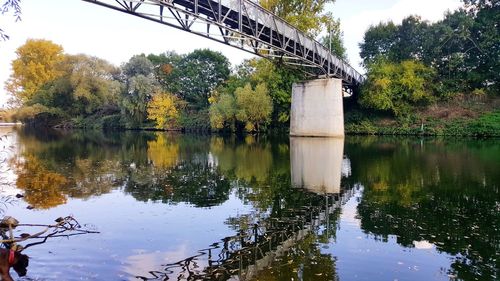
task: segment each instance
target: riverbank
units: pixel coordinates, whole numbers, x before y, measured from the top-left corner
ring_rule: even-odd
[[[433,105],[421,108],[415,108],[413,113],[407,116],[398,118],[364,110],[355,109],[350,111],[346,111],[345,118],[345,128],[346,134],[392,135],[417,135],[440,136],[465,136],[488,137],[500,137],[500,98],[469,99],[461,98],[457,98],[449,101],[437,103]]]
[[[456,98],[452,100],[414,109],[413,113],[407,116],[398,118],[390,115],[361,108],[345,108],[345,132],[349,135],[414,135],[437,136],[463,136],[486,137],[500,137],[500,98],[483,98],[477,99]],[[98,113],[82,118],[76,118],[64,120],[44,117],[34,119],[32,123],[27,124],[36,127],[52,127],[60,129],[87,129],[110,130],[135,130],[154,131],[201,132],[206,133],[210,132],[210,127],[192,128],[186,126],[169,129],[158,129],[153,121],[146,121],[140,126],[128,126],[121,114],[107,114]],[[289,128],[270,128],[263,134],[287,133]]]

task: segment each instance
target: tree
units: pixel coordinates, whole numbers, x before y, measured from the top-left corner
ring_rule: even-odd
[[[319,33],[325,29],[325,27],[331,26],[334,20],[331,13],[325,13],[324,11],[326,4],[333,4],[336,0],[318,0],[314,1],[292,0],[259,0],[260,5],[269,10],[273,13],[281,17],[286,21],[300,30],[308,34],[312,37],[317,37]]]
[[[236,115],[237,120],[245,123],[245,129],[251,132],[260,130],[260,125],[269,123],[273,107],[271,99],[269,96],[267,86],[264,84],[258,84],[253,90],[250,84],[246,84],[245,87],[236,89],[235,93],[237,110]]]
[[[172,91],[176,89],[171,87],[175,84],[172,73],[178,66],[183,56],[178,54],[174,51],[168,51],[158,55],[153,54],[149,54],[147,57],[149,61],[153,64],[155,77],[162,87],[167,91]]]
[[[150,60],[144,55],[136,55],[132,57],[131,57],[129,61],[122,66],[122,73],[128,78],[140,75],[147,76],[151,75],[153,73],[154,67],[154,66]]]
[[[230,127],[233,131],[235,130],[236,110],[236,101],[232,93],[223,93],[216,102],[211,105],[209,110],[210,122],[212,129],[222,129],[225,127]]]
[[[344,45],[343,40],[343,34],[340,28],[340,21],[334,21],[332,25],[328,27],[328,34],[321,38],[320,42],[327,48],[331,48],[331,52],[339,58],[344,59],[342,60],[347,60],[347,51]]]
[[[365,32],[363,40],[360,46],[360,55],[363,60],[365,66],[371,62],[378,56],[382,55],[388,58],[392,57],[393,47],[396,43],[397,33],[398,28],[392,21],[385,23],[380,23],[374,26],[370,26],[368,30]]]
[[[500,21],[500,2],[491,0],[463,0],[469,8],[469,14],[475,19],[471,31],[471,35],[468,39],[469,43],[471,44],[468,57],[473,64],[471,65],[475,71],[471,72],[470,81],[473,88],[483,88],[488,89],[492,94],[500,95],[500,74],[498,70],[500,69],[500,31],[498,24]]]
[[[159,86],[154,77],[153,72],[154,66],[145,56],[139,55],[131,58],[127,63],[122,66],[122,76],[126,86],[122,92],[120,104],[121,110],[129,126],[136,127],[140,126],[147,119],[147,105],[154,93],[159,92]]]
[[[209,105],[208,98],[211,92],[219,85],[228,79],[230,72],[230,64],[227,58],[219,52],[215,52],[208,49],[200,49],[194,51],[181,59],[172,71],[171,78],[172,84],[169,88],[170,92],[174,93],[187,102],[189,108],[194,110],[207,109]]]
[[[272,118],[275,127],[288,125],[289,121],[291,101],[292,84],[305,79],[304,73],[299,70],[289,68],[274,64],[267,60],[262,59],[250,61],[255,70],[250,77],[253,84],[265,84],[268,90],[269,95],[272,99],[272,103],[274,108]]]
[[[12,68],[13,72],[6,84],[6,90],[12,94],[14,98],[23,103],[29,101],[33,96],[44,84],[53,80],[62,75],[61,64],[64,59],[63,48],[59,45],[55,44],[50,41],[41,39],[28,39],[25,44],[19,47],[16,51],[17,57],[12,63]]]
[[[360,44],[361,53],[365,66],[371,63],[379,56],[384,56],[389,62],[400,63],[406,60],[419,60],[436,70],[442,82],[442,89],[438,92],[443,98],[455,93],[470,93],[476,90],[485,91],[495,94],[499,92],[500,84],[500,75],[498,71],[500,67],[500,31],[497,26],[500,19],[500,5],[498,1],[480,0],[464,0],[465,6],[457,11],[447,13],[442,21],[431,24],[422,20],[417,16],[411,16],[404,19],[398,26],[391,22],[378,24],[369,28],[364,35],[364,42]]]
[[[77,117],[85,117],[96,112],[97,110],[105,108],[117,107],[117,104],[121,86],[119,82],[113,78],[118,77],[118,69],[106,61],[98,58],[80,54],[82,55],[66,55],[64,61],[60,64],[61,76],[44,84],[40,89],[35,92],[31,99],[24,104],[25,107],[37,105],[41,105],[40,109],[44,108],[53,113],[61,112],[66,118]],[[30,119],[28,115],[24,114],[25,120]],[[44,113],[40,112],[33,111],[37,114]]]
[[[77,55],[75,56],[70,56],[69,61],[71,68],[69,79],[72,89],[73,100],[77,103],[73,105],[78,115],[79,114],[87,115],[93,113],[98,109],[105,106],[112,106],[117,104],[120,91],[120,83],[113,78],[118,76],[119,70],[108,62],[102,59],[85,55]]]
[[[129,126],[134,127],[140,126],[147,119],[147,106],[153,94],[159,90],[156,83],[150,76],[138,75],[128,79],[126,89],[126,91],[122,92],[120,107],[121,106],[122,113],[127,121]]]
[[[435,73],[431,68],[427,67],[420,62],[412,60],[404,61],[399,64],[390,62],[382,58],[368,65],[368,75],[367,80],[363,86],[360,100],[360,104],[365,107],[379,110],[383,110],[391,112],[397,116],[404,116],[410,112],[410,107],[431,100]]]
[[[176,106],[177,101],[176,97],[168,93],[161,93],[154,95],[147,107],[148,118],[156,121],[156,128],[161,129],[170,129],[176,127],[179,116],[179,112]]]

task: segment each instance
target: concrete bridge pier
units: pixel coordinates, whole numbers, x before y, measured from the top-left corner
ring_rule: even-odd
[[[328,78],[326,79],[318,79],[294,84],[292,90],[290,136],[319,137],[344,137],[343,99],[342,86],[342,79]]]

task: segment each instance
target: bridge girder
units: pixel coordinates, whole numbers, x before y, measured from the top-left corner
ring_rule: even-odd
[[[338,58],[321,44],[254,2],[246,0],[110,0],[83,0],[83,1],[95,4],[146,19],[195,34],[251,53],[269,59],[276,59],[285,64],[299,67],[311,77],[335,77],[343,80],[344,87],[351,91],[355,90],[364,80],[364,76],[359,73],[346,62]]]

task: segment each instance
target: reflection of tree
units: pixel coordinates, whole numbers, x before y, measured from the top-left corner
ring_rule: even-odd
[[[207,162],[185,161],[163,173],[160,172],[153,174],[145,170],[132,172],[125,187],[125,191],[129,193],[138,200],[145,201],[161,201],[165,203],[177,203],[184,202],[192,204],[198,207],[209,207],[219,205],[226,201],[229,197],[230,189],[230,182],[211,165]]]
[[[350,145],[359,145],[356,141],[348,142],[347,151],[351,159],[353,176],[365,186],[363,196],[358,208],[362,228],[366,231],[386,240],[389,235],[396,235],[400,244],[407,247],[413,247],[413,242],[426,240],[436,245],[437,249],[457,256],[450,270],[462,280],[495,280],[500,277],[500,191],[498,170],[500,170],[500,146],[493,144],[488,146],[466,143],[450,143],[445,145],[441,142],[425,143],[393,141],[379,142],[353,149]]]
[[[228,174],[233,174],[237,179],[261,184],[267,180],[268,174],[273,164],[273,156],[271,150],[271,145],[267,142],[256,142],[252,136],[248,136],[245,140],[245,142],[239,142],[232,139],[227,139],[225,140],[219,137],[212,138],[211,145],[211,152],[215,155],[218,160],[218,164],[221,170]]]
[[[164,134],[158,134],[156,140],[148,141],[148,147],[147,151],[148,157],[152,161],[155,166],[163,168],[168,168],[173,166],[178,163],[179,151],[179,144],[174,139],[170,138],[170,139]]]
[[[35,208],[46,209],[62,204],[66,202],[66,196],[60,191],[68,185],[68,179],[60,174],[49,171],[42,165],[38,159],[31,155],[26,155],[23,160],[19,161],[16,166],[17,168],[17,186],[25,191],[25,200]]]
[[[145,146],[149,137],[133,138],[128,133],[107,135],[93,131],[77,131],[73,133],[66,133],[62,131],[21,129],[17,131],[20,153],[27,156],[13,162],[17,165],[18,175],[18,187],[26,190],[26,200],[36,208],[50,208],[64,203],[67,196],[74,198],[85,198],[106,193],[120,186],[126,176],[127,166],[123,163],[131,163],[135,161],[140,161],[141,157],[133,160],[129,154],[137,156],[136,150],[142,146],[142,155],[146,154]],[[142,157],[146,163],[147,156]]]

